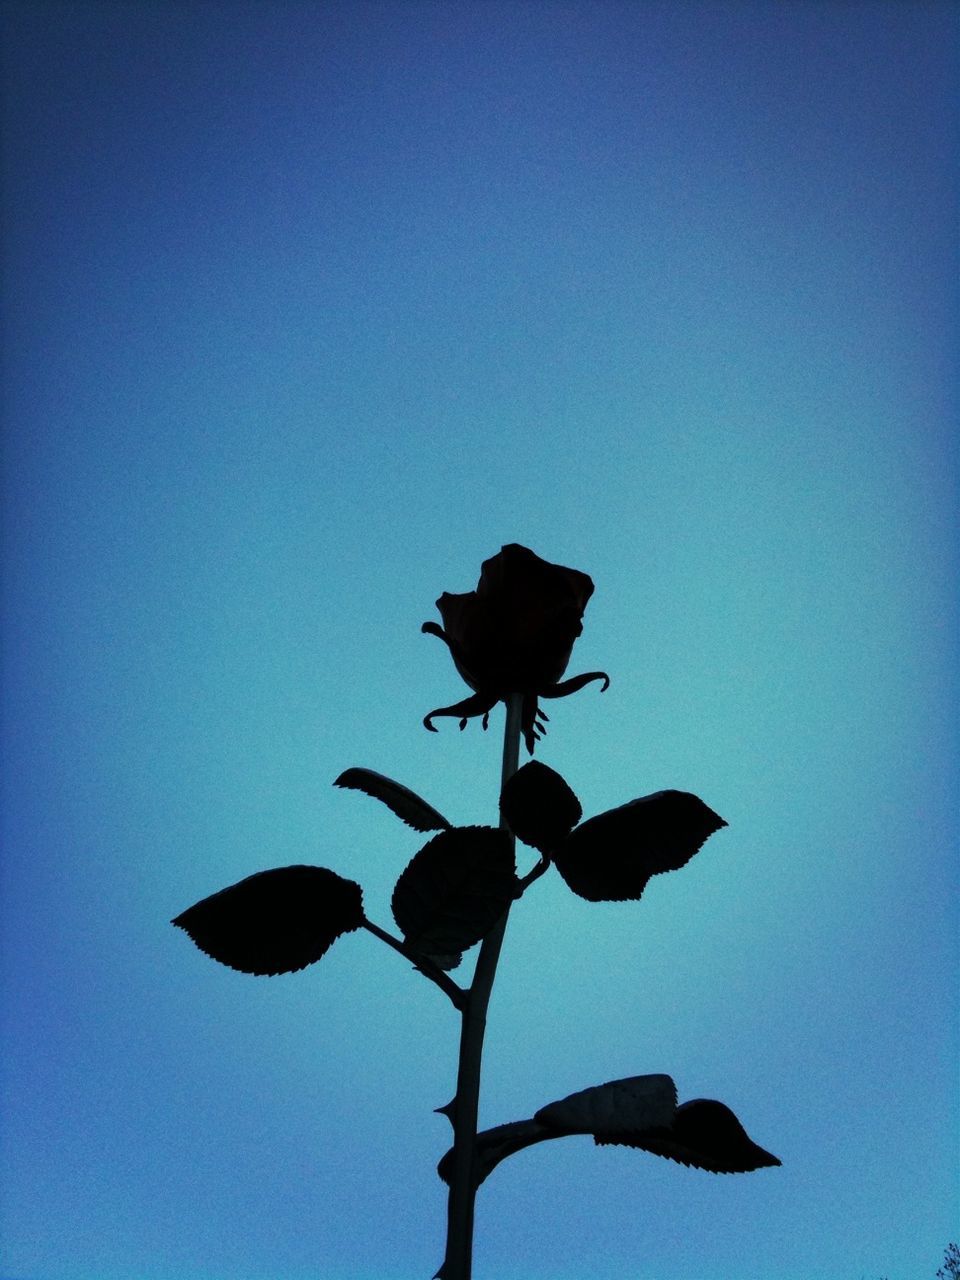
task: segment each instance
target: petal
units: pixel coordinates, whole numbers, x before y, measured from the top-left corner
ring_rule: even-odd
[[[421,626],[421,632],[435,636],[443,641],[448,647],[458,673],[469,687],[476,689],[479,684],[479,679],[474,670],[476,664],[467,657],[461,645],[454,637],[433,621],[426,621]],[[438,602],[438,606],[444,599],[454,599],[455,597],[445,595]]]
[[[506,544],[497,555],[483,562],[477,592],[480,597],[506,597],[522,607],[532,600],[538,605],[559,602],[569,603],[581,616],[594,590],[594,584],[588,575],[580,571],[546,561],[521,544]]]
[[[477,644],[469,643],[471,655],[483,660],[492,685],[507,691],[525,691],[557,682],[566,668],[574,642],[581,633],[583,612],[594,588],[590,578],[579,571],[547,562],[520,544],[508,544],[495,556],[484,562],[475,595],[479,608],[475,621]]]

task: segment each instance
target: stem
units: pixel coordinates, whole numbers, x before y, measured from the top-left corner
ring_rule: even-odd
[[[409,960],[415,969],[440,987],[458,1009],[464,1010],[468,993],[445,974],[445,972],[421,955],[419,955],[402,941],[394,937],[372,922],[365,918],[362,923],[363,927]]]
[[[544,874],[549,868],[551,864],[550,858],[542,854],[540,859],[533,869],[525,876],[518,881],[518,888],[517,897],[521,896],[528,886]]]
[[[509,912],[509,907],[482,942],[472,983],[463,1008],[456,1094],[452,1113],[454,1129],[453,1163],[448,1204],[448,1227],[445,1259],[438,1276],[443,1280],[471,1280],[474,1207],[477,1186],[474,1171],[482,1052],[487,1010]],[[512,694],[506,702],[501,788],[518,768],[522,702],[521,694]],[[508,830],[501,818],[500,828]]]

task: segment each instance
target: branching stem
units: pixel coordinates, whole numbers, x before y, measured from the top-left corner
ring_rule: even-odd
[[[445,972],[408,946],[405,942],[394,937],[372,922],[364,918],[363,927],[409,960],[417,970],[440,987],[458,1009],[462,1011],[466,1008],[468,993],[451,979]]]
[[[518,899],[522,894],[531,884],[545,873],[551,864],[551,859],[547,856],[541,854],[540,859],[537,863],[527,875],[518,880],[517,895]]]

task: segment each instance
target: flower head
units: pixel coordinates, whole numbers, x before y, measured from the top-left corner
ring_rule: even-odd
[[[546,716],[539,709],[538,698],[564,697],[594,680],[602,680],[604,690],[610,682],[603,672],[593,672],[560,682],[569,661],[574,642],[581,633],[583,612],[594,589],[592,580],[583,572],[546,562],[524,546],[510,544],[484,563],[476,591],[460,594],[443,593],[436,603],[444,623],[424,622],[422,631],[440,637],[449,647],[456,668],[475,695],[456,704],[430,712],[423,723],[432,731],[434,716],[459,716],[462,729],[470,717],[481,716],[486,729],[489,711],[500,701],[515,693],[523,694],[522,729],[529,752],[545,731]]]

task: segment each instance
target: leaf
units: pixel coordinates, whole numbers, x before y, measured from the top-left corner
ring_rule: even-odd
[[[547,856],[568,834],[582,818],[582,809],[578,798],[560,774],[540,762],[531,761],[514,773],[504,786],[500,801],[501,814],[517,838]]]
[[[462,961],[463,957],[463,952],[454,952],[445,954],[429,953],[423,953],[426,959],[430,960],[436,967],[445,972],[457,968]]]
[[[640,1132],[669,1125],[674,1117],[677,1099],[676,1088],[670,1076],[663,1074],[653,1074],[619,1079],[580,1091],[544,1107],[535,1113],[534,1120],[564,1134],[591,1134],[595,1136],[623,1132]]]
[[[515,897],[517,883],[512,843],[506,831],[488,827],[457,827],[435,836],[418,852],[397,881],[392,900],[393,915],[407,942],[420,953],[433,957],[451,957],[480,941],[499,919]]]
[[[677,1108],[672,1124],[643,1134],[609,1133],[595,1136],[596,1143],[625,1145],[645,1150],[689,1166],[715,1173],[733,1173],[754,1171],[760,1168],[780,1166],[782,1161],[752,1141],[733,1112],[723,1104],[713,1100],[697,1099],[683,1104]]]
[[[297,971],[320,959],[339,935],[357,929],[363,923],[362,892],[360,885],[322,867],[296,865],[259,872],[198,902],[177,916],[171,923],[183,929],[202,951],[231,968],[254,975],[269,975]]]
[[[424,832],[434,830],[449,829],[451,825],[442,815],[412,790],[379,773],[363,768],[350,768],[341,774],[335,781],[333,785],[349,789],[356,789],[382,802],[405,823],[417,831]]]
[[[553,852],[553,861],[568,886],[581,897],[591,901],[639,900],[651,876],[682,867],[694,856],[711,834],[728,824],[693,794],[667,789],[608,811],[581,823]]]

